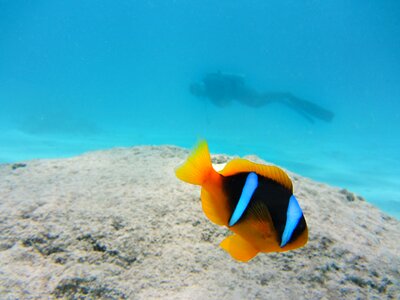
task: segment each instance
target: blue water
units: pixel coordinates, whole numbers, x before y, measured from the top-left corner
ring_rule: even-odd
[[[400,218],[400,112],[400,1],[289,1],[233,0],[207,1],[14,1],[0,0],[0,162],[11,162],[36,158],[65,157],[96,149],[144,144],[174,144],[191,148],[199,137],[207,137],[212,151],[238,155],[253,154],[308,177],[354,191],[393,216]],[[190,83],[201,80],[205,73],[219,71],[243,75],[247,84],[256,90],[289,92],[333,111],[335,116],[332,122],[310,122],[290,108],[275,103],[255,109],[236,102],[221,108],[206,100],[194,97],[189,91]]]

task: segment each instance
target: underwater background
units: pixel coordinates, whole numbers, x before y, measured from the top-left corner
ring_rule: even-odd
[[[92,150],[119,146],[171,144],[191,148],[200,137],[208,140],[211,152],[238,155],[255,154],[268,161],[313,179],[354,191],[393,216],[400,218],[400,1],[230,1],[226,0],[216,1],[14,1],[0,0],[0,164],[38,158],[66,157]],[[260,91],[291,93],[332,111],[335,115],[331,122],[316,120],[312,123],[290,107],[274,103],[260,107],[251,107],[235,101],[221,108],[205,98],[194,97],[189,88],[192,83],[201,81],[205,74],[219,72],[241,75],[248,86]]]

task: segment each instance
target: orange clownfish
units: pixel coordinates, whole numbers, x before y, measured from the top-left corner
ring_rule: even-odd
[[[175,170],[177,177],[183,181],[201,186],[201,198],[203,211],[209,220],[216,224],[228,227],[234,234],[226,238],[219,245],[234,258],[240,261],[247,261],[253,258],[260,252],[283,252],[304,246],[308,239],[308,229],[303,213],[297,200],[293,194],[293,188],[291,180],[283,170],[277,167],[254,163],[245,159],[234,159],[227,163],[223,170],[218,172],[213,168],[210,155],[206,141],[201,141],[185,162]]]

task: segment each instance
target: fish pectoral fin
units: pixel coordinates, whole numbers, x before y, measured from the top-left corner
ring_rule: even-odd
[[[256,256],[259,251],[253,246],[243,238],[236,234],[235,234],[226,238],[221,242],[220,246],[226,251],[235,259],[239,261],[246,262],[250,260],[254,257]]]

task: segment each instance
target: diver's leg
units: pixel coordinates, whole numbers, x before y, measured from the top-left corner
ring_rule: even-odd
[[[248,90],[246,94],[241,95],[237,100],[241,103],[246,105],[249,106],[257,108],[267,105],[273,102],[282,102],[286,101],[285,99],[290,95],[286,93],[266,93],[260,94],[252,90]]]
[[[277,102],[285,104],[295,110],[299,113],[309,121],[313,123],[312,117],[320,119],[326,121],[330,122],[334,116],[333,112],[325,109],[312,102],[302,99],[296,97],[289,93],[281,92],[273,92],[260,94],[253,90],[247,89],[241,95],[241,97],[238,97],[238,101],[246,105],[254,107],[260,107],[269,104],[273,102]]]
[[[303,112],[304,113],[316,118],[329,122],[332,121],[333,117],[334,117],[334,113],[312,102],[290,95],[287,99],[289,105]]]

